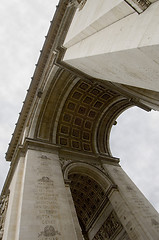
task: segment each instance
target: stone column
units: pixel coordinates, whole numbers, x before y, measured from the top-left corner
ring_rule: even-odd
[[[121,222],[129,236],[131,240],[150,240],[159,239],[159,216],[157,212],[135,185],[123,170],[120,166],[116,166],[107,164],[103,164],[105,169],[111,177],[117,186],[119,191],[115,190],[109,197],[109,199]]]
[[[80,225],[78,219],[75,208],[71,192],[70,188],[70,184],[69,180],[65,182],[66,192],[67,190],[67,195],[71,211],[72,215],[72,220],[75,226],[75,230],[77,235],[77,239],[80,240],[84,239],[82,233]]]
[[[28,149],[26,154],[25,161],[24,183],[22,197],[22,202],[20,218],[19,233],[17,240],[74,240],[78,239],[76,233],[68,200],[60,164],[57,149],[48,151],[46,150],[36,148],[36,150],[32,149]]]
[[[2,239],[4,240],[17,239],[16,237],[16,233],[18,225],[19,219],[20,201],[22,188],[23,184],[24,163],[24,157],[20,157],[17,165],[15,168],[13,177],[10,184],[9,189],[10,193],[9,195],[9,199],[7,211],[4,228],[4,234]]]

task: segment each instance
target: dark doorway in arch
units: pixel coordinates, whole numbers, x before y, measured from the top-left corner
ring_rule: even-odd
[[[77,173],[71,173],[69,176],[69,180],[71,180],[71,183],[70,187],[75,207],[79,222],[80,225],[82,230],[83,236],[85,240],[88,240],[88,232],[91,227],[99,214],[103,207],[103,202],[106,201],[105,193],[103,188],[101,187],[99,183],[89,176],[85,174]]]

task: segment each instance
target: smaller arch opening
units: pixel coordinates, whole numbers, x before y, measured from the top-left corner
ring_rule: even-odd
[[[95,214],[99,208],[102,202],[105,195],[105,191],[100,184],[91,177],[85,174],[77,173],[73,173],[69,174],[69,180],[71,180],[71,183],[70,187],[72,195],[76,210],[82,230],[84,233],[87,232],[89,223],[93,218]]]
[[[106,206],[109,201],[108,198],[108,194],[109,190],[111,187],[111,180],[107,179],[107,177],[103,175],[103,177],[100,171],[94,167],[88,164],[80,163],[75,163],[73,164],[69,164],[73,166],[67,166],[69,167],[65,171],[67,177],[70,181],[70,188],[76,212],[82,232],[84,239],[89,239],[88,235],[90,230],[105,206]]]

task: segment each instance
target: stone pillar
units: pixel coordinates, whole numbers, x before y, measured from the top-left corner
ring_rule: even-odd
[[[64,182],[58,155],[57,149],[48,151],[36,148],[36,150],[32,149],[28,149],[26,153],[25,159],[24,176],[24,181],[22,197],[22,201],[20,218],[19,225],[19,233],[16,240],[59,240],[74,240],[78,239],[76,235],[75,227],[72,219],[72,215],[67,197],[67,193]]]
[[[78,218],[76,212],[73,200],[70,188],[70,184],[69,180],[65,182],[65,183],[67,194],[68,199],[72,215],[72,220],[75,226],[76,236],[77,234],[77,239],[80,240],[84,239],[82,233],[81,228],[79,224]]]
[[[131,240],[150,240],[159,239],[159,216],[157,212],[135,185],[123,170],[120,166],[116,166],[107,164],[103,164],[105,169],[111,177],[117,186],[119,191],[115,190],[109,197],[109,199],[121,222],[129,236]]]
[[[4,230],[3,240],[8,240],[12,239],[16,240],[16,233],[18,225],[19,220],[20,220],[19,216],[20,204],[21,195],[23,183],[24,164],[24,157],[20,157],[17,165],[14,171],[14,174],[11,183],[9,187],[10,194],[9,195],[9,200],[8,204],[7,213],[5,221]]]

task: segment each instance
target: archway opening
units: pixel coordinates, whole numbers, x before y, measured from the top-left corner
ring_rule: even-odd
[[[91,177],[83,173],[70,173],[69,176],[69,180],[71,180],[71,184],[70,187],[76,211],[82,231],[83,235],[85,239],[88,239],[87,233],[89,229],[92,225],[96,215],[101,211],[101,206],[105,198],[105,194],[104,190],[97,181],[96,181]]]
[[[101,171],[97,168],[89,164],[82,163],[74,163],[67,166],[64,173],[65,179],[70,179],[70,188],[75,209],[77,214],[73,211],[75,225],[75,229],[79,232],[79,225],[80,225],[82,231],[83,239],[87,240],[108,239],[114,239],[120,234],[125,234],[125,231],[113,207],[109,198],[114,190],[117,190],[115,186],[108,175]],[[79,222],[79,223],[76,222],[76,214]]]
[[[110,144],[112,155],[120,158],[121,165],[126,172],[138,187],[144,194],[157,210],[159,211],[159,185],[158,187],[159,178],[158,174],[159,164],[158,158],[159,152],[158,144],[159,140],[159,129],[158,125],[159,119],[159,112],[152,111],[148,112],[136,107],[134,107],[127,110],[118,117],[117,121],[117,125],[113,126],[111,131],[110,138]]]

